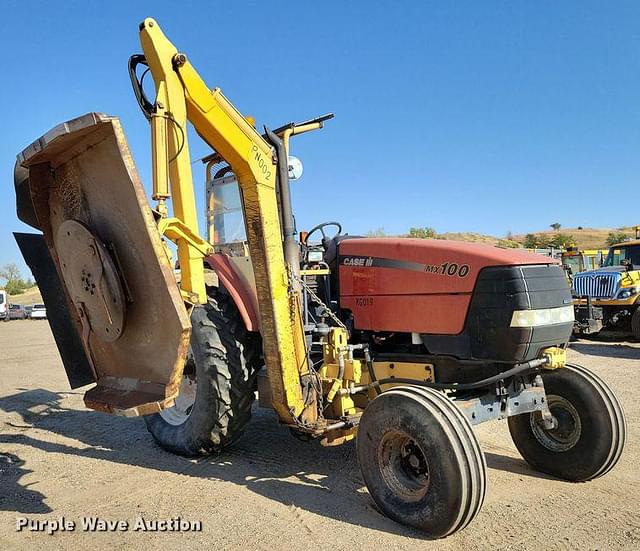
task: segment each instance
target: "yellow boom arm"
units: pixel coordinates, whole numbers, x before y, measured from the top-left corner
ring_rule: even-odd
[[[154,80],[157,94],[154,113],[151,117],[154,185],[153,198],[157,201],[160,214],[166,218],[166,199],[173,198],[174,218],[159,223],[162,232],[177,243],[183,295],[192,302],[203,303],[207,300],[204,280],[203,257],[209,250],[208,244],[199,236],[186,126],[188,119],[201,137],[230,165],[241,187],[249,249],[254,269],[265,360],[271,385],[274,407],[283,421],[291,423],[303,416],[303,421],[315,422],[315,404],[305,404],[300,378],[309,373],[299,299],[290,281],[290,270],[285,263],[276,191],[276,160],[274,150],[225,97],[217,87],[211,91],[190,63],[165,36],[156,22],[149,17],[140,26],[140,38],[145,57]]]

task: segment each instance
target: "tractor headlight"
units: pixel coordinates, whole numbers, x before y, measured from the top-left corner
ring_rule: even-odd
[[[640,293],[640,287],[628,287],[621,289],[618,293],[617,292],[616,299],[625,299],[629,298],[634,295]]]
[[[510,326],[513,327],[535,327],[574,322],[574,315],[573,304],[561,307],[530,310],[514,310]]]

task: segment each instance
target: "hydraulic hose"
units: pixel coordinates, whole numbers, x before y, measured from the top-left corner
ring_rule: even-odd
[[[519,364],[508,370],[487,378],[471,383],[464,383],[460,384],[454,383],[440,383],[421,381],[405,378],[388,378],[376,380],[370,386],[378,387],[384,384],[396,383],[409,384],[437,389],[462,390],[473,390],[499,381],[516,375],[533,368],[539,367],[548,363],[548,358],[542,358]]]
[[[380,394],[381,390],[376,377],[373,363],[368,345],[364,349],[364,357],[367,368],[371,382],[374,386],[374,391],[375,389],[376,394]]]

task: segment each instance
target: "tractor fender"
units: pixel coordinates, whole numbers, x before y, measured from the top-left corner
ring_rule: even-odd
[[[213,270],[232,298],[243,320],[248,331],[259,332],[260,328],[256,295],[249,282],[227,255],[221,254],[214,254],[205,258],[205,266]]]

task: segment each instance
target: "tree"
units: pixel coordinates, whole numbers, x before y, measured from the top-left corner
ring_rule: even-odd
[[[554,231],[558,231],[561,227],[561,224],[557,222],[550,224],[550,226]]]
[[[366,235],[368,237],[382,237],[387,236],[383,227],[379,227],[374,230],[369,230]]]
[[[534,249],[539,247],[539,237],[534,234],[528,233],[530,234],[526,234],[523,244],[524,247]]]
[[[21,274],[18,266],[14,263],[10,263],[3,266],[0,270],[0,278],[5,279],[7,282],[19,279],[21,278]]]
[[[29,287],[33,286],[33,283],[29,280],[24,280],[17,265],[14,263],[10,263],[3,266],[0,270],[0,278],[6,280],[5,288],[9,295],[14,295],[23,293]]]
[[[611,246],[623,242],[631,237],[630,235],[622,231],[613,231],[608,234],[606,241],[606,245]]]
[[[413,227],[409,229],[409,237],[426,239],[431,238],[437,238],[437,233],[434,228],[428,227]]]
[[[511,239],[499,239],[496,245],[497,247],[504,248],[519,248],[521,247],[520,243],[517,242]]]
[[[557,233],[559,234],[554,235],[552,239],[548,242],[547,246],[555,248],[567,248],[570,246],[574,245],[575,241],[574,237],[572,235],[561,233]]]

